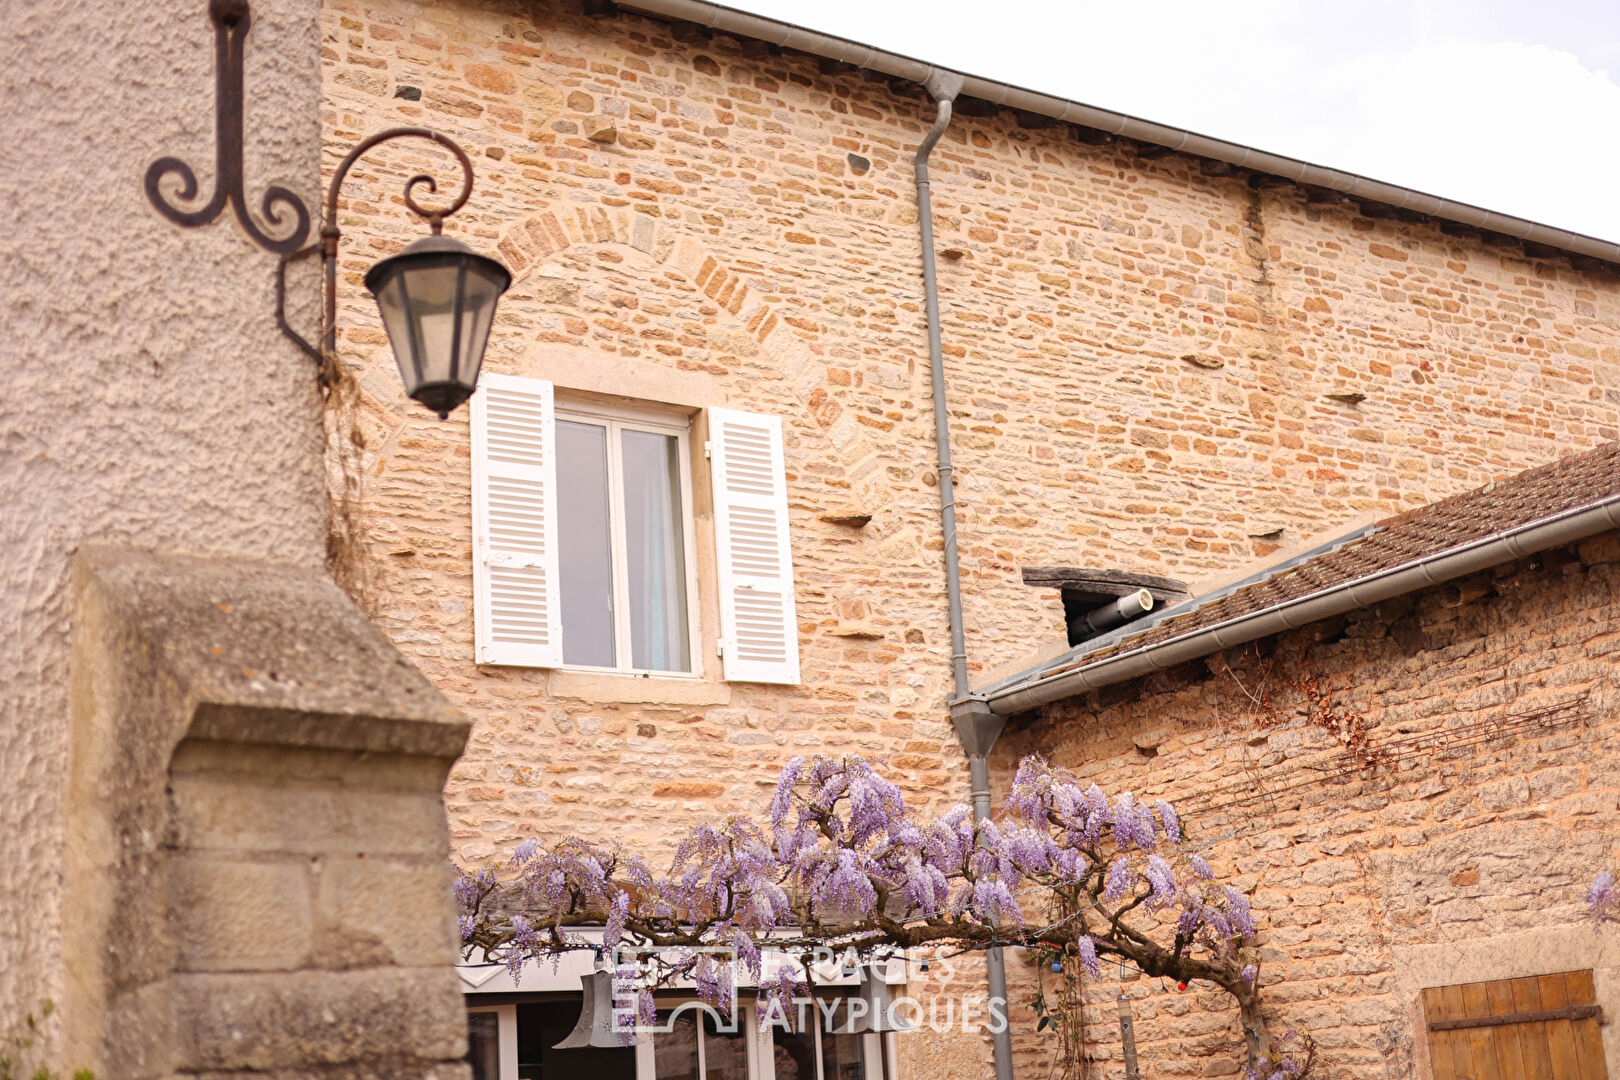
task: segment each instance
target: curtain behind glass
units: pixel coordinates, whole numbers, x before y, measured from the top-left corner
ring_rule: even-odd
[[[641,670],[690,671],[683,522],[680,482],[679,441],[675,436],[623,429],[621,444],[632,666]]]
[[[700,1080],[698,1073],[697,1028],[696,1018],[690,1010],[676,1018],[669,1031],[659,1031],[653,1036],[655,1080]],[[661,1026],[668,1021],[668,1014],[660,1012],[658,1016]]]
[[[779,1025],[772,1027],[772,1048],[776,1080],[816,1080],[814,1032],[808,1029],[800,1032],[789,1032]]]
[[[863,1080],[864,1074],[861,1051],[862,1035],[834,1033],[823,1030],[822,1035],[822,1080]]]
[[[473,1080],[502,1080],[499,1076],[499,1034],[498,1013],[486,1011],[468,1013],[469,1039],[469,1050],[465,1060],[471,1064]]]

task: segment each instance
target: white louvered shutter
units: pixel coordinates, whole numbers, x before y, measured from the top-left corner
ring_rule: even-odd
[[[709,418],[712,487],[714,494],[724,678],[729,681],[793,684],[799,683],[798,648],[781,420],[777,417],[711,408]]]
[[[485,374],[471,402],[476,656],[478,663],[552,668],[562,663],[560,594],[557,545],[554,385],[544,380]]]

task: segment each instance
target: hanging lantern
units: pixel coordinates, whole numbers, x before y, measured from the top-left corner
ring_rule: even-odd
[[[866,1005],[863,1015],[853,1020],[849,1028],[850,1033],[865,1033],[908,1032],[916,1029],[916,1024],[911,1020],[897,1016],[889,985],[885,980],[882,973],[887,967],[887,960],[879,960],[860,965],[860,982],[859,997]]]
[[[366,273],[365,284],[375,297],[408,396],[444,418],[474,392],[497,302],[510,284],[511,275],[498,261],[478,254],[461,242],[436,234],[415,241],[398,254],[378,262]]]
[[[645,1042],[645,1036],[638,1033],[626,1040],[614,1021],[613,971],[609,970],[597,970],[581,977],[583,1002],[580,1016],[574,1028],[554,1049],[566,1049],[587,1047],[618,1048]]]

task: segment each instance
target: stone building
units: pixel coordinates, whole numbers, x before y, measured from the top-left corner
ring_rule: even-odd
[[[685,826],[724,810],[759,808],[782,765],[797,753],[859,753],[880,762],[918,804],[940,807],[969,798],[970,771],[947,710],[954,683],[933,400],[947,403],[968,677],[981,687],[1070,647],[1059,569],[1156,578],[1193,593],[1316,535],[1386,518],[1615,439],[1620,423],[1620,247],[933,67],[694,0],[517,3],[512,0],[328,0],[323,9],[324,117],[329,166],[359,134],[390,124],[431,125],[466,145],[478,166],[476,197],[451,229],[512,267],[477,406],[439,423],[404,399],[358,280],[367,264],[410,238],[393,202],[404,178],[443,163],[407,152],[370,157],[339,210],[348,246],[340,348],[362,385],[358,463],[371,611],[385,632],[474,723],[446,790],[454,857],[462,866],[502,865],[520,841],[575,832],[664,854]],[[930,165],[945,384],[932,380],[913,156],[940,112],[934,92],[955,100]],[[990,1047],[980,1036],[900,1038],[892,1056],[905,1077],[989,1075]],[[516,1057],[519,998],[486,994],[495,1034]],[[1041,742],[1034,726],[997,750]]]
[[[1597,1004],[1608,1017],[1620,1006],[1620,944],[1593,933],[1582,898],[1594,874],[1620,851],[1620,638],[1620,444],[1613,443],[1346,534],[1317,549],[1102,636],[982,691],[994,707],[1018,714],[996,750],[1004,774],[1023,754],[1038,753],[1112,789],[1177,800],[1193,847],[1247,894],[1264,921],[1261,982],[1281,1023],[1312,1033],[1324,1076],[1480,1076],[1498,1068],[1491,1034],[1508,1041],[1500,1076],[1608,1076],[1604,1062],[1620,1061],[1620,1032],[1596,1018],[1431,1031],[1436,1022],[1529,1015]],[[1218,994],[1185,994],[1137,977],[1126,982],[1145,1076],[1232,1071],[1233,1024]],[[1120,1054],[1113,983],[1088,989],[1092,1056],[1106,1063]],[[1347,750],[1357,720],[1366,722],[1371,745]],[[1051,1049],[1025,1039],[1024,1053],[1036,1069]],[[1029,982],[1031,968],[1015,964],[1014,985]]]

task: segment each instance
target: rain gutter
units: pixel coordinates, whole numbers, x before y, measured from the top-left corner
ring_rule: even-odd
[[[1374,202],[1620,265],[1620,244],[1334,169],[996,81],[941,68],[907,56],[701,0],[625,0],[619,8],[670,20],[682,20],[724,33],[753,39],[925,85],[932,79],[961,78],[961,94],[1011,108],[1293,181],[1303,186],[1335,191],[1357,200]]]
[[[1086,692],[1148,675],[1229,648],[1360,608],[1610,530],[1620,529],[1620,492],[1589,504],[1523,525],[1257,611],[1092,662],[1046,664],[972,696],[998,716],[1007,716]]]

